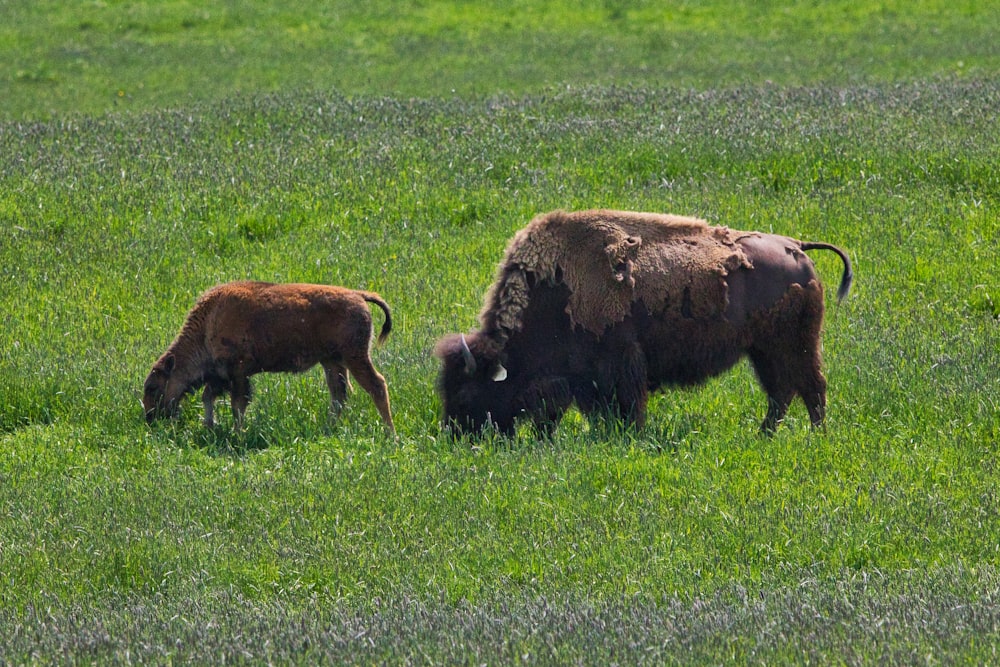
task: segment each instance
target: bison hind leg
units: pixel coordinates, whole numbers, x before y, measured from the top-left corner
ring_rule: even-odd
[[[779,424],[783,421],[793,396],[784,394],[777,396],[768,394],[768,408],[767,413],[759,428],[763,434],[770,436],[775,433]]]
[[[752,364],[760,381],[768,396],[768,409],[767,414],[761,425],[761,431],[771,436],[784,418],[792,400],[797,394],[803,399],[814,427],[822,427],[825,417],[826,395],[826,381],[820,369],[820,362],[818,354],[783,355],[758,351],[751,351],[750,356]]]
[[[767,394],[768,402],[767,413],[760,427],[761,432],[767,435],[772,435],[784,418],[790,404],[796,393],[795,385],[789,380],[789,361],[773,350],[763,350],[758,348],[751,350],[749,354],[751,362],[760,383]]]
[[[801,388],[799,392],[807,408],[813,427],[822,427],[824,423],[826,410],[826,379],[817,367]]]

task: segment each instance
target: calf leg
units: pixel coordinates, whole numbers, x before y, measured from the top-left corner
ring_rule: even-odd
[[[343,407],[346,402],[347,392],[350,386],[347,368],[336,362],[325,362],[323,365],[325,378],[331,397],[331,409],[332,413],[335,418],[339,415]]]
[[[216,378],[207,380],[203,392],[202,399],[204,410],[203,424],[207,427],[214,427],[214,405],[216,398],[229,389],[226,382]]]
[[[251,386],[249,378],[245,377],[238,377],[233,379],[230,387],[231,403],[234,419],[236,429],[242,429],[244,421],[244,416],[250,400],[251,390]]]
[[[204,410],[203,425],[210,428],[214,426],[214,404],[217,394],[216,387],[211,383],[206,384],[203,392],[202,399]]]
[[[362,388],[371,396],[388,430],[395,436],[395,431],[390,408],[389,397],[386,383],[382,375],[377,372],[369,358],[365,357],[348,362],[348,368]]]

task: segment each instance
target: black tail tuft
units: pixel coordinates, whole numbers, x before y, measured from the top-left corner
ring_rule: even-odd
[[[823,249],[835,252],[840,257],[844,264],[844,270],[837,293],[838,303],[848,296],[853,282],[854,276],[852,264],[846,252],[835,246],[830,244],[818,242],[801,242],[801,249],[804,251],[812,249]]]

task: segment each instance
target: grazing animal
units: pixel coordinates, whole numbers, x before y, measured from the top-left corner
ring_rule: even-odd
[[[350,387],[349,374],[370,394],[387,428],[394,433],[386,381],[373,367],[369,352],[373,331],[371,314],[366,302],[377,304],[386,316],[377,342],[384,342],[392,327],[389,305],[377,294],[333,286],[245,281],[222,284],[208,290],[195,303],[175,340],[154,364],[145,382],[142,401],[147,421],[177,414],[179,401],[186,394],[203,386],[204,424],[212,427],[214,401],[221,393],[230,392],[235,424],[240,428],[250,397],[250,376],[262,372],[304,372],[318,363],[323,366],[335,414],[340,411]]]
[[[848,255],[834,245],[805,242],[782,236],[710,226],[700,219],[669,215],[603,210],[572,212],[556,211],[538,216],[512,238],[480,315],[480,329],[465,335],[452,334],[441,339],[434,350],[442,364],[437,383],[446,425],[457,431],[478,431],[490,425],[509,435],[520,417],[530,420],[542,431],[549,434],[574,402],[586,415],[607,414],[638,426],[643,425],[649,391],[665,386],[693,386],[732,367],[744,355],[748,356],[769,401],[761,429],[769,435],[777,428],[796,394],[804,400],[813,425],[820,426],[825,418],[826,381],[821,371],[820,332],[824,309],[822,286],[806,250],[833,250],[845,264],[837,299],[847,296],[854,276]]]

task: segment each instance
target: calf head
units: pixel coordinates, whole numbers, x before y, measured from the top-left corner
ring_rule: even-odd
[[[156,362],[145,380],[142,401],[146,422],[150,423],[156,419],[164,417],[176,417],[179,401],[186,391],[186,386],[174,376],[176,360],[173,354],[168,354]]]
[[[490,425],[504,433],[513,433],[516,413],[516,400],[514,383],[507,382],[507,372],[502,363],[501,353],[493,342],[478,333],[473,333],[468,336],[454,334],[441,339],[435,349],[435,355],[443,362],[436,388],[442,400],[444,423],[456,432],[477,432]]]

